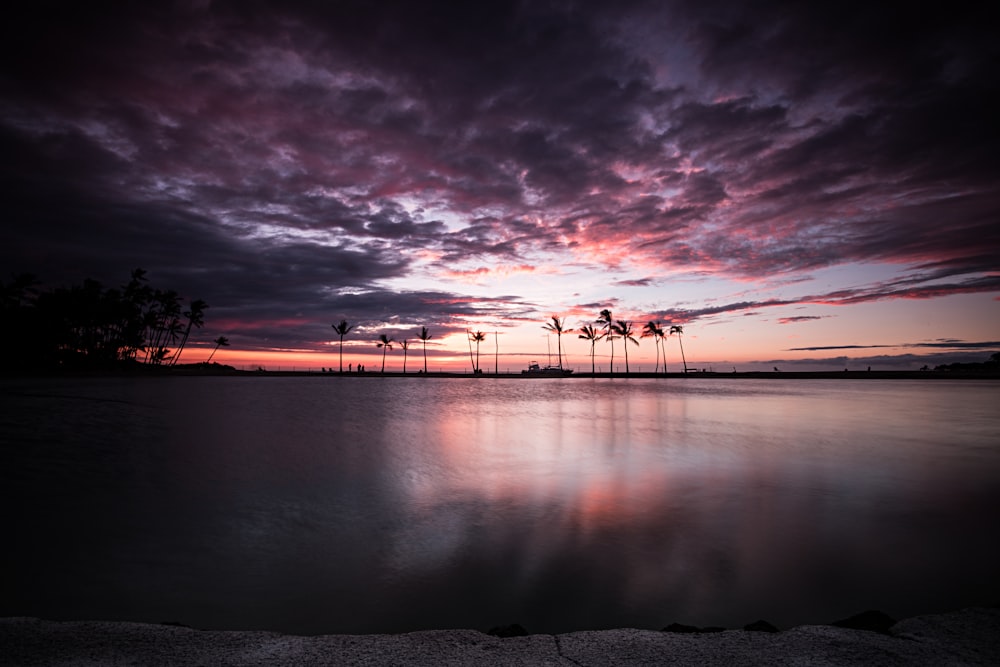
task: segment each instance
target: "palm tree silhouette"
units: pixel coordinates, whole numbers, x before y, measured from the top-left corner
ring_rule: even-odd
[[[152,299],[152,305],[147,322],[150,332],[151,345],[147,347],[146,361],[157,366],[169,357],[169,350],[166,345],[178,339],[181,333],[181,326],[180,322],[181,308],[179,295],[173,290],[155,290]],[[84,290],[90,289],[92,284],[97,285],[93,280],[84,282]]]
[[[614,348],[613,341],[619,337],[615,335],[614,327],[614,323],[610,309],[605,309],[600,312],[600,316],[598,322],[605,330],[604,337],[608,340],[611,345],[611,351],[609,371],[613,374],[614,370],[613,362],[614,358]]]
[[[216,345],[209,357],[205,363],[207,364],[211,363],[213,357],[217,350],[221,347],[229,346],[229,340],[224,336],[220,336],[213,341]]]
[[[426,345],[427,341],[431,339],[432,337],[428,330],[426,326],[423,326],[418,337],[423,343],[424,371],[425,375],[427,372],[427,368]]]
[[[480,372],[479,359],[479,347],[481,342],[485,341],[486,336],[485,332],[477,331],[469,334],[470,344],[470,354],[471,352],[471,342],[476,342],[476,355],[474,367],[474,374]]]
[[[339,371],[342,375],[343,370],[342,367],[343,345],[343,338],[352,330],[353,326],[348,324],[347,320],[341,320],[339,324],[331,326],[339,336],[340,340],[340,356]]]
[[[618,320],[614,327],[614,332],[618,334],[623,340],[625,351],[626,375],[629,371],[628,356],[627,352],[628,348],[627,344],[630,342],[637,346],[639,345],[638,340],[634,337],[634,333],[632,329],[632,321]]]
[[[564,319],[560,320],[557,316],[551,316],[552,321],[543,325],[543,329],[557,334],[559,362],[559,370],[563,369],[561,345],[561,337],[562,333],[572,331],[564,328]]]
[[[581,324],[580,330],[581,332],[578,336],[578,338],[590,341],[592,365],[592,374],[596,372],[595,365],[595,348],[596,342],[600,340],[605,334],[599,331],[594,327],[588,324]]]
[[[175,365],[185,347],[189,337],[192,327],[200,328],[204,323],[204,312],[208,305],[204,300],[198,299],[191,302],[188,310],[182,314],[189,320],[177,350],[171,362],[171,366]]]
[[[409,340],[403,339],[399,344],[401,348],[404,352],[404,356],[403,373],[406,374],[407,354],[410,345]]]
[[[653,337],[656,348],[657,361],[654,373],[658,372],[660,352],[660,342],[664,334],[663,330],[657,321],[649,321],[644,327],[641,334],[641,337]],[[666,372],[665,355],[664,356],[663,362],[664,364],[664,372]]]
[[[380,342],[377,343],[377,347],[383,349],[382,365],[381,371],[384,375],[385,358],[387,350],[392,349],[392,343],[396,342],[392,338],[388,338],[386,334],[380,334],[379,339]]]
[[[669,334],[677,333],[681,351],[682,357],[682,361],[684,369],[685,375],[688,371],[688,368],[686,364],[686,359],[684,355],[684,352],[682,340],[683,327],[680,325],[672,325],[669,330]]]

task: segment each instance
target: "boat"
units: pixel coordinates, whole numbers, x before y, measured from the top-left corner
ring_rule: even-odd
[[[549,366],[541,367],[537,362],[532,361],[526,370],[521,371],[521,375],[553,377],[569,376],[573,371],[569,369],[563,369],[557,366]]]

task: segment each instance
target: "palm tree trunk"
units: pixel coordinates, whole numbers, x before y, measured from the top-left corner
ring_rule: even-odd
[[[175,366],[187,342],[194,322],[190,319],[174,356],[169,366]]]
[[[686,358],[684,354],[683,344],[682,339],[682,335],[678,332],[678,338],[682,355],[682,361],[684,369],[685,375],[688,370],[686,363]]]
[[[469,348],[470,356],[470,363],[472,366],[475,375],[476,366],[475,361],[472,354],[472,349],[471,344],[472,340],[471,335],[467,331],[467,336]]]

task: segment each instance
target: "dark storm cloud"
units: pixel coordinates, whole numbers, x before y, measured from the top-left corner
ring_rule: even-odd
[[[288,286],[290,300],[252,300],[248,303],[212,309],[213,326],[227,335],[235,346],[245,349],[269,349],[274,348],[329,352],[330,343],[338,339],[331,326],[344,318],[354,327],[348,344],[364,347],[375,342],[381,332],[398,340],[415,339],[422,325],[427,326],[436,341],[450,334],[461,334],[469,328],[466,322],[487,318],[499,323],[526,317],[536,307],[515,296],[502,295],[491,299],[471,298],[457,293],[424,291],[399,291],[380,289],[329,291],[318,289],[312,292],[308,303],[304,303],[299,291]]]
[[[745,95],[733,100],[680,106],[673,134],[694,156],[700,151],[725,182],[749,190],[743,209],[730,220],[731,245],[716,243],[717,252],[753,276],[775,270],[824,266],[846,258],[920,262],[923,257],[950,256],[963,263],[978,238],[997,248],[997,132],[985,95],[996,87],[988,72],[995,67],[998,49],[973,9],[951,8],[947,11],[920,12],[904,7],[849,3],[834,7],[781,3],[690,3],[677,14],[687,16],[702,71],[721,88]],[[755,230],[765,228],[770,238],[763,250],[751,241]]]
[[[897,299],[925,299],[951,295],[1000,291],[1000,276],[984,276],[949,283],[913,284],[920,279],[914,278],[877,284],[865,289],[853,289],[835,290],[825,293],[808,295],[792,298],[733,302],[694,309],[674,308],[657,312],[656,316],[672,321],[688,322],[716,315],[731,313],[756,314],[756,309],[787,306],[815,305],[841,306]],[[822,318],[810,316],[780,318],[782,324]]]
[[[647,277],[647,278],[636,279],[618,280],[611,282],[612,285],[631,287],[643,287],[655,284],[655,280]]]
[[[92,275],[110,284],[142,265],[159,281],[206,299],[229,319],[323,324],[348,288],[377,297],[371,304],[457,328],[468,313],[437,300],[392,299],[379,281],[412,277],[420,261],[439,273],[465,260],[523,262],[530,253],[571,253],[613,266],[630,261],[671,270],[757,280],[851,262],[887,262],[910,270],[906,280],[806,298],[669,311],[685,319],[784,303],[845,303],[995,290],[1000,263],[1000,155],[995,118],[997,43],[985,15],[961,6],[926,12],[853,3],[697,2],[198,2],[98,3],[67,9],[60,3],[34,3],[0,29],[0,145],[3,149],[3,268],[57,281]],[[262,338],[295,342],[279,325]]]

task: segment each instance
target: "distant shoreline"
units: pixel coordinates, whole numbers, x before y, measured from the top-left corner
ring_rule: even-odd
[[[990,371],[898,371],[876,370],[808,371],[768,371],[722,372],[701,371],[657,373],[649,372],[618,372],[574,373],[564,376],[531,375],[518,372],[482,373],[477,374],[453,371],[421,372],[380,371],[348,372],[313,370],[244,370],[222,365],[206,368],[199,365],[164,368],[140,368],[125,370],[100,370],[17,372],[2,374],[4,378],[32,377],[55,378],[94,377],[302,377],[325,378],[417,378],[563,380],[584,379],[646,379],[683,380],[690,378],[718,379],[793,380],[803,379],[900,380],[1000,380],[1000,372]]]

